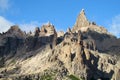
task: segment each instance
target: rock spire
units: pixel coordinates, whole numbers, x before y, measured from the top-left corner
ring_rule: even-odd
[[[86,27],[89,26],[90,22],[87,20],[84,9],[82,9],[79,15],[78,16],[78,17],[75,24],[73,28],[73,31],[78,30],[82,27]]]

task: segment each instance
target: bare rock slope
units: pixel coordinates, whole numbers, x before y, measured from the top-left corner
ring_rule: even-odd
[[[26,33],[20,30],[18,26],[13,26],[6,32],[2,34],[0,34],[0,79],[3,80],[119,80],[120,76],[120,69],[119,50],[120,44],[119,46],[120,40],[118,39],[112,35],[103,27],[101,27],[97,25],[93,22],[89,22],[86,17],[85,13],[83,9],[80,13],[74,26],[71,30],[70,27],[66,33],[62,32],[56,32],[56,31],[53,25],[49,23],[42,26],[41,28],[37,27],[36,28],[34,33]]]

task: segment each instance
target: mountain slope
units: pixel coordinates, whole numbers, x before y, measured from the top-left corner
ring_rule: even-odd
[[[71,31],[70,27],[66,33],[57,33],[53,25],[49,23],[45,25],[44,24],[41,28],[37,27],[34,33],[26,33],[20,30],[18,26],[12,26],[7,32],[0,35],[0,78],[3,80],[75,80],[73,79],[78,80],[80,79],[85,80],[119,80],[120,76],[120,64],[119,57],[115,55],[119,55],[119,46],[120,40],[116,38],[116,37],[112,35],[103,27],[101,27],[92,22],[89,22],[86,17],[85,14],[84,10],[82,10],[79,15],[75,24],[72,30]]]

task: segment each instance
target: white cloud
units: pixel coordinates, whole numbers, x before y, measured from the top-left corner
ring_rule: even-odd
[[[10,6],[10,1],[8,0],[0,0],[0,10],[3,11],[8,10],[8,9]]]
[[[19,24],[19,25],[21,29],[22,30],[27,32],[31,31],[34,32],[35,28],[36,27],[40,26],[40,23],[36,21],[32,21],[29,23]]]
[[[4,18],[5,17],[0,16],[0,33],[5,32],[9,29],[12,24],[13,26],[13,23]]]
[[[21,30],[28,32],[30,31],[34,32],[36,26],[37,27],[41,25],[39,22],[35,21],[31,21],[30,23],[22,23],[21,25],[21,23],[17,25],[19,26]],[[8,20],[1,16],[0,17],[0,33],[5,32],[13,25],[14,25],[14,23]]]
[[[108,26],[111,26],[108,28],[109,32],[110,32],[118,37],[120,37],[120,15],[117,16],[116,16],[112,19],[112,23]]]

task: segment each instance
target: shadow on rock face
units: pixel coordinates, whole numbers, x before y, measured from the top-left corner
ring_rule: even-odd
[[[87,71],[88,75],[87,76],[87,80],[99,80],[97,79],[104,80],[111,80],[112,77],[114,73],[114,72],[112,69],[109,73],[105,72],[104,72],[98,69],[98,65],[99,57],[100,56],[96,57],[92,54],[90,54],[90,59],[88,60],[86,60],[86,57],[83,58],[85,63],[89,68]]]

